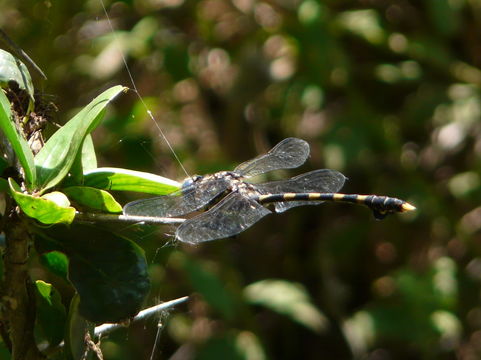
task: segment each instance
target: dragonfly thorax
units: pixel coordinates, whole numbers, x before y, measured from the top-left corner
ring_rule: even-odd
[[[228,182],[236,181],[236,180],[240,181],[243,177],[234,172],[230,171],[221,171],[213,174],[204,176],[197,180],[195,181],[198,182],[208,182],[218,180],[222,180]]]

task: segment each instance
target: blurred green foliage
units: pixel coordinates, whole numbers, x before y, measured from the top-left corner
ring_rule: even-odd
[[[59,107],[59,124],[104,89],[118,83],[131,87],[119,50],[124,54],[139,90],[189,174],[228,169],[267,150],[284,137],[295,136],[311,142],[310,162],[300,171],[326,167],[335,168],[350,178],[345,192],[386,194],[406,199],[419,207],[416,213],[391,217],[376,223],[367,209],[336,204],[293,209],[282,215],[270,216],[237,238],[195,246],[163,246],[169,239],[169,228],[139,229],[139,244],[147,251],[153,288],[147,305],[199,291],[202,295],[165,317],[159,348],[165,358],[174,354],[180,359],[322,359],[476,359],[480,357],[481,311],[480,301],[481,263],[481,122],[481,0],[345,0],[341,1],[181,0],[147,0],[111,1],[106,4],[115,30],[113,34],[98,0],[61,2],[4,0],[0,5],[0,25],[41,67],[50,79],[42,83],[37,75],[36,86]],[[103,125],[92,134],[100,165],[148,171],[179,180],[185,176],[155,124],[149,118],[134,92],[116,101]],[[286,282],[282,289],[302,288],[308,303],[327,323],[316,332],[276,308],[275,302],[252,305],[243,297],[247,288],[269,279]],[[153,348],[156,326],[151,322],[112,335],[101,343],[106,359],[147,358]]]

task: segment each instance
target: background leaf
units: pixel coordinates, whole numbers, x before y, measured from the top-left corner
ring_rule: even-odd
[[[328,320],[313,304],[304,287],[300,284],[278,279],[265,279],[247,286],[244,290],[244,294],[247,300],[251,304],[263,306],[271,310],[289,317],[293,320],[299,323],[313,331],[318,332],[324,331],[328,325]]]
[[[235,340],[232,336],[225,336],[227,337],[215,338],[211,339],[205,344],[201,348],[198,355],[198,359],[205,360],[219,360],[228,358],[234,360],[240,360],[244,359],[240,350],[236,347]]]
[[[235,302],[232,296],[218,277],[213,273],[207,270],[194,260],[190,259],[186,257],[182,257],[183,261],[183,265],[195,290],[199,292],[211,306],[222,314],[227,319],[231,319],[235,316],[237,304]]]

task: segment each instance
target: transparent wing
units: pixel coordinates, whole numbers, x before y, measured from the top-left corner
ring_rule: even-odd
[[[303,140],[296,138],[286,138],[268,152],[253,159],[242,163],[233,170],[235,172],[245,177],[249,177],[279,169],[286,169],[299,167],[301,165],[305,162],[309,155],[309,144]]]
[[[137,216],[166,217],[175,217],[184,215],[202,208],[225,191],[228,187],[228,182],[223,179],[215,179],[196,183],[186,188],[178,191],[169,195],[143,199],[128,203],[123,209],[124,215]]]
[[[233,236],[245,230],[271,212],[257,202],[249,199],[237,193],[231,193],[209,211],[205,212],[200,215],[186,221],[176,229],[176,238],[180,241],[192,244],[196,244],[207,241]]]
[[[287,180],[276,181],[259,184],[254,184],[260,194],[300,193],[307,193],[311,192],[320,193],[332,193],[337,192],[341,189],[345,182],[346,178],[343,174],[335,170],[327,169],[319,169],[303,174],[297,176]],[[290,202],[279,202],[274,204],[276,212],[283,212],[295,206],[312,205],[317,205],[323,202],[321,201],[294,201]]]

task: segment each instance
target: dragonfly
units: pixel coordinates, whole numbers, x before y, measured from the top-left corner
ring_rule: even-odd
[[[181,189],[172,194],[134,201],[124,205],[123,213],[128,216],[167,217],[180,217],[208,208],[203,212],[185,220],[176,230],[176,239],[184,243],[195,244],[233,236],[242,232],[272,212],[265,204],[273,204],[275,213],[281,213],[293,207],[307,205],[316,205],[326,201],[352,203],[365,205],[371,209],[376,219],[381,219],[390,214],[415,210],[414,206],[403,200],[386,196],[350,194],[338,193],[347,179],[342,173],[331,169],[319,169],[284,180],[256,183],[248,182],[247,179],[276,170],[298,168],[308,159],[310,150],[308,143],[301,139],[291,137],[283,140],[266,153],[240,164],[232,171],[222,171],[203,176],[195,175],[184,180]]]

